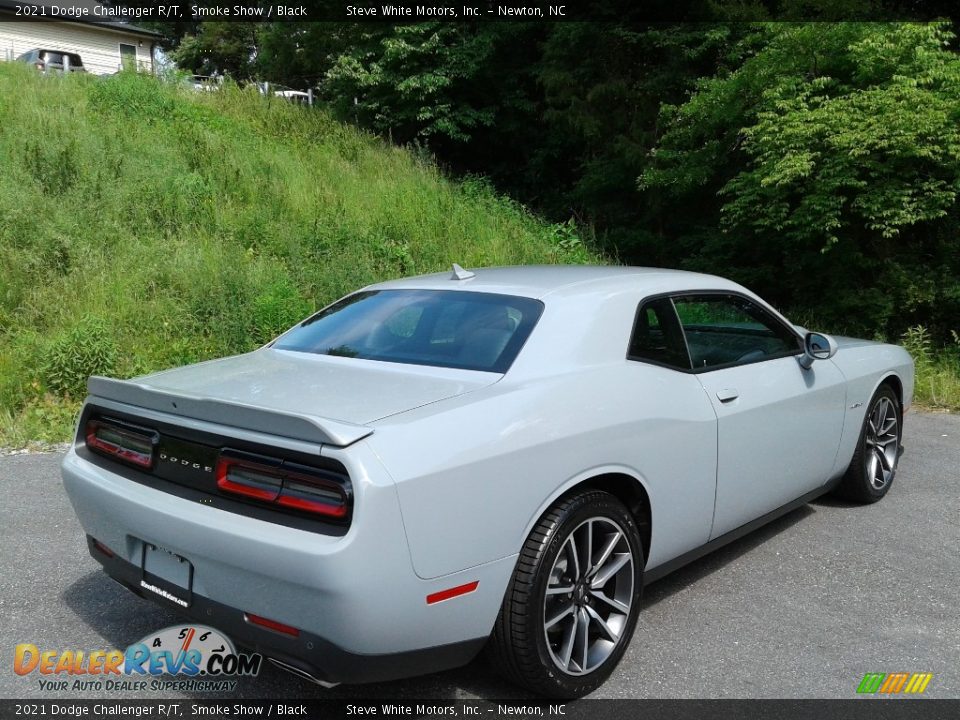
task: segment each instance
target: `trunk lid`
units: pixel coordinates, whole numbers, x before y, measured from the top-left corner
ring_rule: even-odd
[[[264,348],[247,354],[220,359],[160,372],[124,382],[92,377],[89,386],[91,395],[199,419],[259,430],[283,432],[291,436],[343,445],[369,434],[373,429],[361,427],[386,417],[488,386],[502,377],[495,373],[381,362]],[[279,424],[270,429],[271,415]],[[312,424],[318,432],[310,431],[307,426]]]

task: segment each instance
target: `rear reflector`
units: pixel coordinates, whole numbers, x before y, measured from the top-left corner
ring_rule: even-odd
[[[109,558],[112,558],[116,555],[109,548],[99,541],[95,539],[92,539],[93,546],[100,552]]]
[[[473,582],[454,587],[431,594],[426,597],[427,604],[433,604],[459,596],[474,592],[478,586],[479,581],[473,581]]]
[[[91,450],[141,468],[149,469],[153,466],[155,450],[158,442],[158,436],[156,432],[108,419],[93,419],[88,421],[85,430],[86,445]]]
[[[246,622],[267,628],[271,630],[289,635],[295,637],[299,636],[299,629],[267,618],[249,613],[245,613],[244,618]]]

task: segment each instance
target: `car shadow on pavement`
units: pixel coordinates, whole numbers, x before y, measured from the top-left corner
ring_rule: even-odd
[[[844,499],[836,496],[828,494],[811,501],[811,504],[817,506],[856,509],[854,508],[869,507],[863,503]],[[890,486],[892,491],[894,486]]]
[[[227,693],[203,692],[185,692],[184,696],[198,700],[224,698],[270,698],[352,700],[399,699],[530,699],[535,697],[504,681],[488,663],[485,657],[480,656],[464,667],[444,672],[397,681],[363,685],[344,685],[329,689],[308,682],[265,662],[257,678],[240,678],[235,692]],[[185,621],[178,614],[138,597],[114,582],[101,572],[93,571],[82,576],[62,593],[62,601],[111,648],[124,649],[150,633]]]
[[[771,522],[735,541],[679,569],[645,588],[642,607],[646,608],[652,606],[721,569],[742,556],[815,513],[816,511],[808,505],[804,505]]]
[[[64,603],[69,607],[92,629],[99,634],[115,648],[123,649],[153,631],[182,621],[174,612],[140,599],[99,571],[93,571],[84,575],[66,589],[61,596]]]
[[[236,698],[268,698],[352,700],[392,699],[403,700],[432,699],[494,699],[515,700],[536,699],[501,678],[482,654],[463,668],[398,681],[361,685],[344,685],[329,689],[314,685],[266,663],[257,678],[241,678],[235,692],[225,694],[194,692],[183,695],[197,699]],[[150,633],[185,621],[178,614],[136,596],[112,581],[101,572],[95,571],[82,576],[63,593],[63,600],[85,623],[114,647],[122,649]],[[734,542],[678,570],[644,589],[643,607],[650,607],[717,571],[816,512],[815,508],[805,505]]]

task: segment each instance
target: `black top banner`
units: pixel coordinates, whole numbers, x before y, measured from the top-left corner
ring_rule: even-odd
[[[826,0],[694,0],[687,1],[653,0],[550,0],[521,0],[517,1],[465,0],[406,2],[372,2],[359,0],[128,0],[0,0],[0,10],[11,19],[104,22],[173,22],[210,20],[244,22],[300,22],[323,21],[389,22],[393,23],[435,21],[456,22],[572,22],[595,21],[651,23],[661,22],[762,21],[927,20],[952,18],[957,12],[957,3],[949,0],[852,0],[837,3]]]

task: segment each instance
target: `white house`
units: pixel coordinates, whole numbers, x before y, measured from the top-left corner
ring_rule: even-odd
[[[29,3],[12,0],[0,0],[0,60],[12,61],[30,49],[43,49],[79,53],[88,72],[95,74],[112,74],[126,66],[149,72],[154,71],[154,49],[161,37],[158,33],[110,18],[108,6],[95,0],[71,0],[60,3],[56,0],[35,0]],[[27,20],[17,13],[17,7],[29,5],[39,9]],[[70,8],[71,16],[64,12],[66,7]]]

